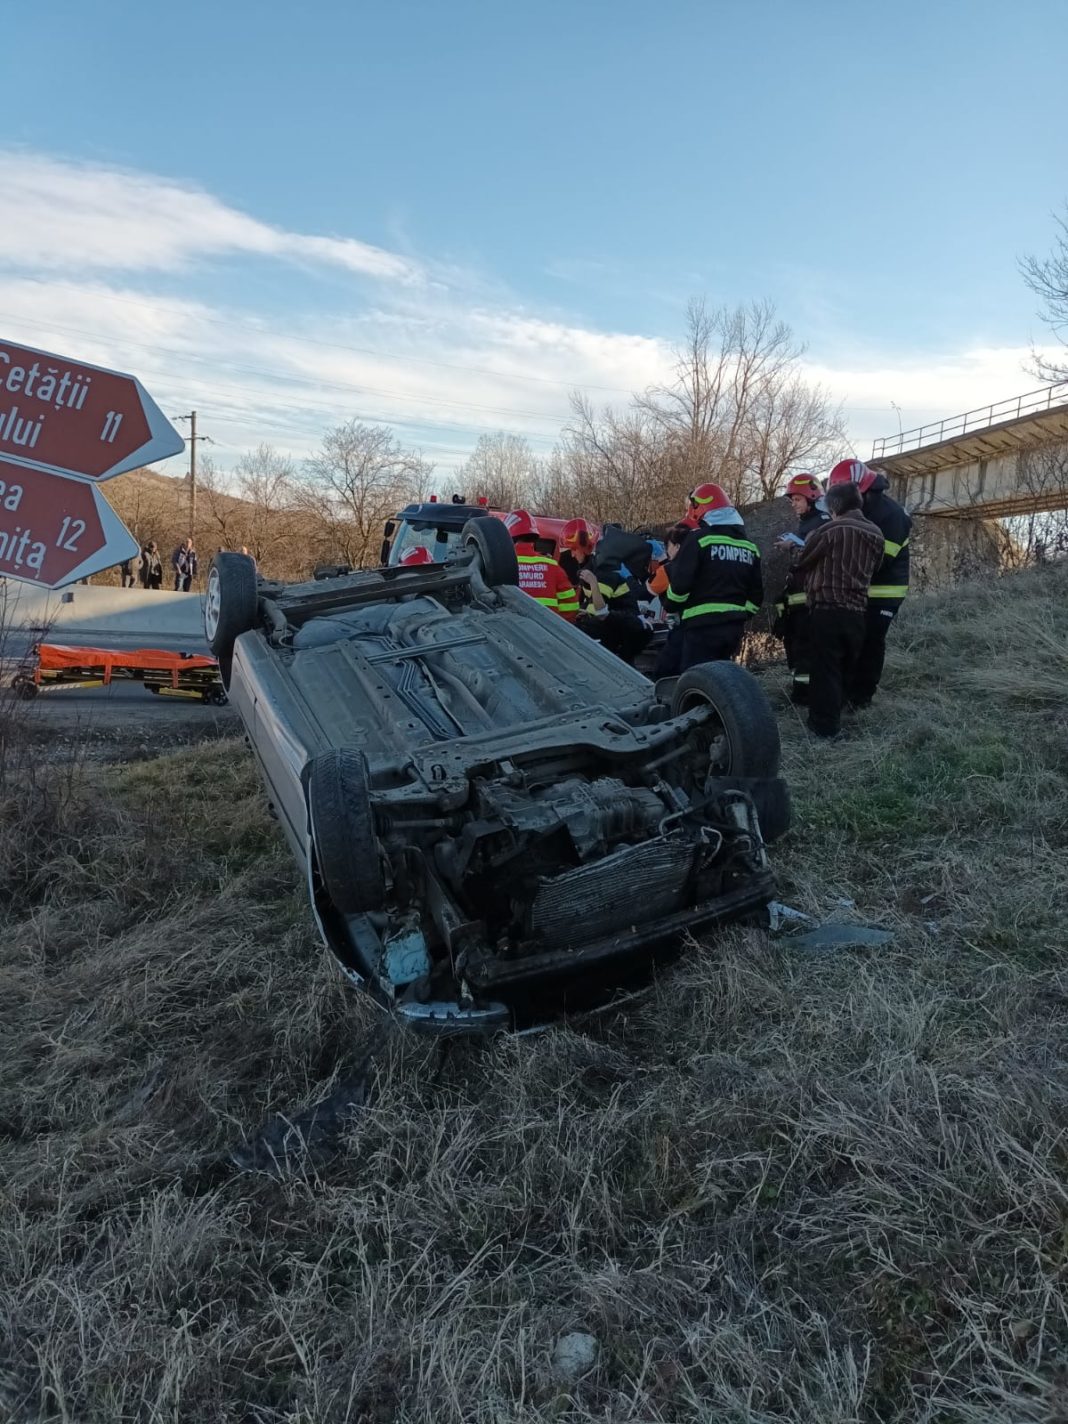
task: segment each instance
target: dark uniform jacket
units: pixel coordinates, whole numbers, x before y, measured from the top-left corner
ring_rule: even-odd
[[[639,618],[639,587],[636,580],[627,574],[618,562],[598,560],[594,566],[600,592],[609,611],[628,615]]]
[[[670,567],[670,586],[666,595],[665,605],[669,613],[681,614],[683,626],[688,627],[707,622],[722,622],[745,619],[758,611],[764,599],[759,548],[746,538],[743,524],[712,526],[702,524],[683,544]]]
[[[884,557],[873,578],[869,593],[869,602],[900,603],[907,593],[909,582],[909,540],[911,528],[911,519],[902,506],[887,494],[888,480],[880,474],[863,500],[863,512],[866,518],[879,527],[884,537]]]

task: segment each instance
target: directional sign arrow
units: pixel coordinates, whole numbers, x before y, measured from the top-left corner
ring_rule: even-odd
[[[58,474],[26,468],[0,458],[0,578],[12,578],[43,587],[58,588],[137,555],[138,544],[94,486]]]
[[[139,466],[182,452],[185,443],[135,377],[0,340],[0,455],[34,467],[48,468],[91,480],[104,480]]]

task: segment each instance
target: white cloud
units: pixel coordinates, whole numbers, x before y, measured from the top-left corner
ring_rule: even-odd
[[[174,271],[197,259],[243,254],[328,265],[382,281],[413,282],[421,278],[421,269],[408,259],[353,238],[309,235],[273,227],[225,204],[198,187],[148,174],[94,164],[68,162],[39,154],[0,150],[0,261],[25,270]]]
[[[485,277],[451,269],[445,286],[426,268],[352,239],[304,235],[270,227],[198,190],[148,175],[0,151],[0,192],[9,212],[0,225],[0,330],[6,338],[137,373],[168,414],[197,409],[222,465],[264,440],[299,457],[314,449],[326,428],[352,417],[394,424],[401,439],[422,448],[445,472],[462,462],[483,430],[525,434],[539,453],[547,453],[569,417],[568,391],[582,388],[596,405],[625,402],[628,394],[667,379],[673,362],[667,343],[637,332],[603,331],[522,306]],[[1016,394],[1038,384],[1024,372],[1030,351],[1007,346],[891,361],[874,349],[852,352],[849,362],[809,359],[806,374],[844,404],[854,450],[867,455],[873,438],[896,432],[898,404],[906,428]],[[199,300],[153,290],[151,273],[170,273],[233,252],[288,261],[326,263],[378,281],[369,305],[365,283],[354,290],[350,316],[301,310],[296,285],[284,329],[252,308],[219,309]],[[125,273],[143,273],[139,287]]]
[[[904,361],[889,362],[873,351],[862,366],[858,363],[846,368],[830,364],[806,363],[807,374],[844,402],[845,412],[857,453],[864,454],[874,439],[897,433],[899,416],[890,402],[900,407],[901,425],[907,430],[1017,396],[1040,387],[1042,383],[1027,371],[1033,358],[1030,346],[970,348],[956,353],[937,353]],[[1042,348],[1051,359],[1055,354],[1054,348]]]

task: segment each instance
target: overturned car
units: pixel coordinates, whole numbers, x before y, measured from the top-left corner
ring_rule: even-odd
[[[761,911],[773,894],[765,847],[790,820],[775,718],[757,681],[734,664],[708,664],[657,686],[520,591],[515,552],[502,523],[482,517],[465,526],[460,548],[443,564],[378,568],[295,585],[267,582],[245,555],[219,554],[210,572],[205,603],[206,633],[261,770],[274,811],[305,874],[321,935],[348,974],[417,1027],[443,1032],[516,1026],[609,996],[647,972],[659,953],[677,948],[686,934]]]

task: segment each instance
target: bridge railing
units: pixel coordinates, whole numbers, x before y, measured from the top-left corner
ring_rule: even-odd
[[[939,421],[873,441],[872,460],[893,455],[964,435],[974,433],[994,425],[1068,404],[1068,380]]]

